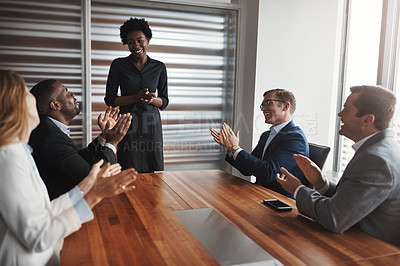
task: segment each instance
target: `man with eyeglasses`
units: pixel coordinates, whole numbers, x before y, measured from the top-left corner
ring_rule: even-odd
[[[251,154],[239,147],[239,131],[235,134],[227,124],[223,123],[221,131],[210,128],[211,134],[216,142],[227,149],[228,153],[225,159],[228,162],[246,176],[253,175],[256,177],[256,184],[258,184],[287,196],[293,198],[293,194],[288,192],[276,181],[275,176],[281,167],[288,167],[298,178],[304,184],[308,186],[311,185],[304,176],[293,157],[293,154],[301,154],[305,156],[309,155],[308,143],[301,129],[293,123],[292,116],[296,108],[296,101],[294,95],[290,92],[284,89],[277,88],[267,91],[263,94],[264,98],[260,107],[263,113],[266,124],[272,124],[270,130],[263,132],[257,145]]]

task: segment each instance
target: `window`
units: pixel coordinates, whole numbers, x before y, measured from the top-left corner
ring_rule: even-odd
[[[357,85],[373,85],[377,84],[377,77],[380,49],[381,27],[383,0],[349,0],[349,9],[347,43],[343,89],[343,95],[342,104],[350,94],[350,87]],[[343,171],[354,154],[354,150],[351,147],[354,142],[345,137],[340,136],[339,141],[340,145],[339,150],[339,160],[338,171]]]
[[[75,94],[78,101],[82,101],[81,28],[81,0],[57,1],[39,1],[0,1],[0,67],[4,69],[12,69],[21,75],[25,79],[28,89],[43,79],[57,79],[61,81]],[[71,137],[78,146],[82,146],[83,133],[82,128],[82,115],[78,115],[71,123]]]
[[[392,127],[395,132],[397,139],[400,143],[400,48],[399,31],[400,25],[400,3],[396,0],[348,0],[349,6],[349,20],[348,43],[346,59],[345,80],[343,88],[344,92],[344,100],[349,94],[349,89],[352,85],[373,84],[381,85],[391,90],[393,90],[397,97],[397,101],[396,112],[393,119]],[[343,171],[348,161],[354,153],[350,146],[353,142],[341,136],[341,142],[339,156],[340,163],[339,170]]]
[[[394,2],[397,4],[397,8],[394,11],[394,16],[395,26],[393,31],[394,35],[395,44],[394,46],[396,50],[393,52],[395,61],[393,64],[395,66],[394,70],[393,89],[395,93],[397,98],[397,102],[396,109],[393,121],[393,128],[395,132],[396,139],[400,142],[400,36],[399,32],[400,28],[400,7],[398,2]]]

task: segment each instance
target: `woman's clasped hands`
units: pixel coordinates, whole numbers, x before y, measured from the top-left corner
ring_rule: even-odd
[[[156,96],[156,94],[151,92],[149,92],[148,88],[145,88],[141,90],[138,95],[139,99],[139,102],[143,104],[148,104],[152,103],[153,98],[157,97]]]

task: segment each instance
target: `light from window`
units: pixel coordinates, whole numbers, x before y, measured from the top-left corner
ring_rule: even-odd
[[[382,15],[382,0],[350,0],[349,25],[349,30],[348,35],[346,64],[343,103],[349,95],[351,86],[360,85],[376,85],[379,55],[380,36]],[[351,146],[354,142],[345,137],[341,137],[341,144],[339,152],[339,171],[343,171],[354,154]]]

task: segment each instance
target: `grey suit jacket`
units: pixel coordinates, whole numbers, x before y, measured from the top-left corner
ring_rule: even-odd
[[[300,188],[297,194],[296,203],[299,211],[315,220],[328,230],[338,233],[343,232],[354,225],[365,232],[390,243],[400,246],[400,145],[394,138],[394,132],[390,129],[386,129],[369,138],[357,151],[346,168],[338,184],[330,183],[330,189],[322,197],[318,192],[306,187]]]

